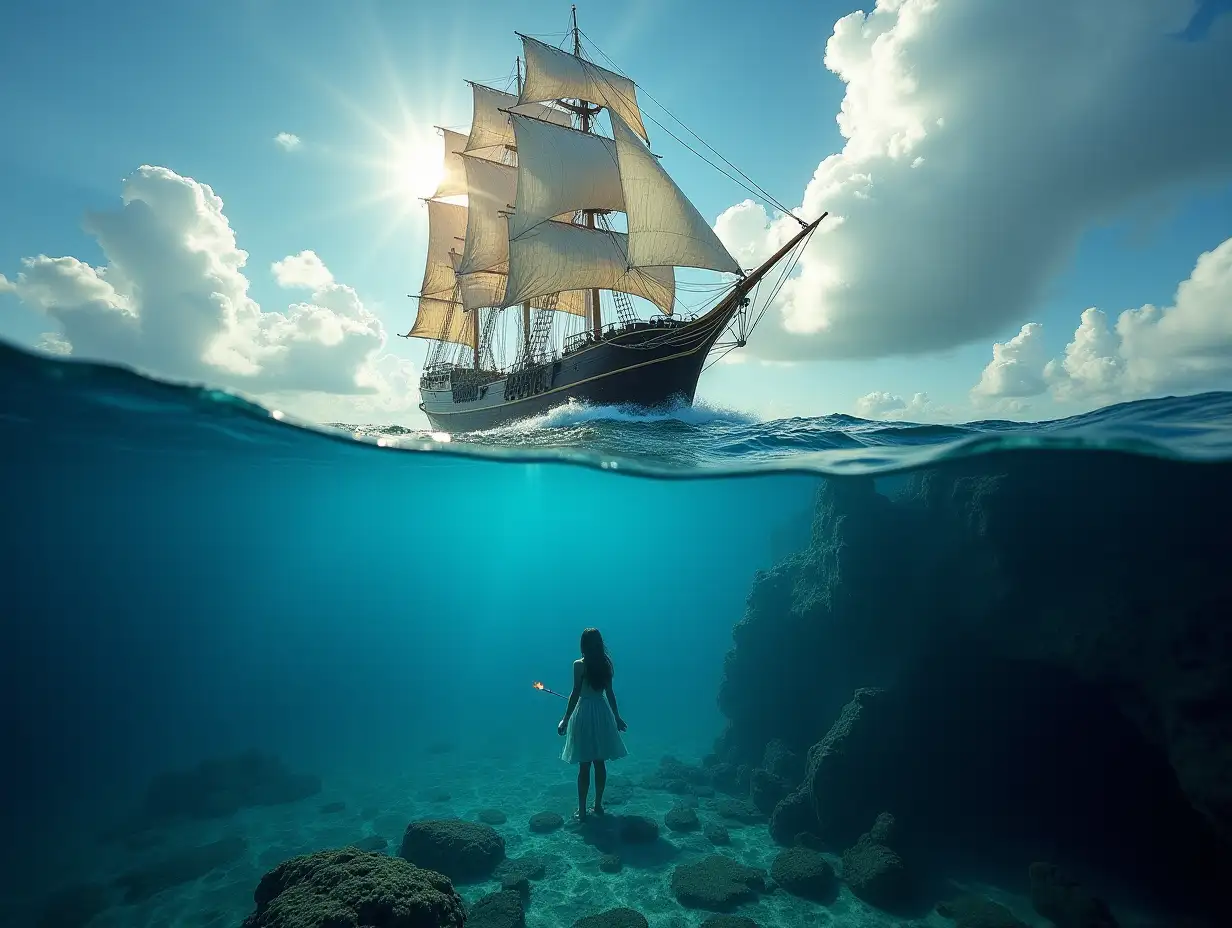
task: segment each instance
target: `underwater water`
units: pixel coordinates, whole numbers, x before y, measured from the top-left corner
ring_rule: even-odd
[[[820,926],[1217,925],[1232,843],[1232,642],[1226,530],[1232,511],[1232,393],[1131,403],[1058,423],[919,426],[834,416],[773,422],[706,407],[661,413],[563,408],[540,420],[478,436],[440,436],[369,425],[307,430],[223,393],[157,383],[121,369],[42,358],[0,345],[3,601],[0,653],[4,742],[0,924],[105,928],[364,924],[257,908],[261,877],[296,856],[349,847],[447,873],[440,907],[395,924],[461,926],[451,893],[467,904],[467,926],[717,928]],[[604,818],[577,824],[575,770],[560,760],[562,699],[531,684],[568,693],[581,630],[600,627],[611,652],[629,756],[611,763]],[[328,876],[363,864],[358,852],[314,859]]]

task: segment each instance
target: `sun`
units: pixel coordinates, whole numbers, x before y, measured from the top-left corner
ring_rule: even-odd
[[[444,153],[442,137],[433,130],[416,130],[410,131],[402,138],[393,143],[386,168],[388,189],[412,200],[431,197],[442,180]]]

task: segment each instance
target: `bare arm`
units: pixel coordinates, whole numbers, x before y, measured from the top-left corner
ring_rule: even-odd
[[[583,666],[581,661],[575,661],[573,669],[574,682],[572,691],[568,701],[566,711],[561,721],[562,725],[566,724],[575,709],[580,697],[581,691],[583,672]]]
[[[610,682],[606,689],[606,696],[613,714],[619,723],[621,720],[613,687]]]

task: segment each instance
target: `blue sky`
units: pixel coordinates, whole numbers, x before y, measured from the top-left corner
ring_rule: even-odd
[[[808,319],[831,318],[833,337],[758,330],[745,363],[717,365],[702,378],[702,399],[773,416],[857,412],[926,418],[1057,415],[1118,398],[1230,385],[1224,364],[1190,363],[1195,347],[1169,334],[1166,357],[1139,338],[1105,360],[1125,376],[1113,383],[1078,372],[1043,378],[1044,361],[1061,362],[1084,309],[1098,306],[1109,317],[1149,303],[1167,308],[1199,258],[1232,237],[1232,156],[1209,101],[1228,100],[1232,34],[1220,3],[1151,0],[1040,3],[1030,15],[1048,41],[1022,51],[1032,35],[1017,13],[964,0],[907,1],[924,9],[921,30],[888,3],[864,25],[898,39],[921,111],[946,117],[949,128],[916,141],[923,163],[917,188],[898,177],[902,159],[869,160],[874,206],[814,244],[820,269],[830,241],[852,283],[824,307],[809,293],[794,298]],[[310,416],[416,421],[413,375],[425,345],[392,337],[410,325],[426,235],[426,217],[395,162],[437,144],[432,125],[465,126],[470,116],[468,78],[496,83],[511,72],[519,47],[513,30],[544,36],[566,30],[568,3],[254,2],[208,5],[52,3],[23,5],[0,37],[0,98],[7,130],[0,151],[0,290],[0,336],[31,346],[59,326],[54,294],[20,278],[23,257],[69,255],[97,268],[108,264],[97,235],[82,230],[86,212],[118,212],[125,179],[146,164],[213,188],[246,261],[247,294],[269,312],[308,298],[279,286],[270,265],[310,249],[339,288],[353,290],[366,314],[346,363],[380,354],[382,405],[353,407],[350,395],[310,389],[325,357],[267,381],[270,394]],[[858,63],[872,43],[837,37],[836,24],[854,10],[852,3],[747,2],[580,3],[580,26],[621,68],[718,150],[787,205],[835,209],[813,172],[849,144],[834,118],[858,86],[892,86]],[[1127,73],[1160,69],[1089,112],[1124,114],[1087,139],[1057,122],[1057,139],[1018,161],[1012,145],[1019,91],[1059,74],[1069,83],[1021,95],[1027,139],[1042,139],[1037,116],[1094,89],[1115,95],[1115,73],[1087,74],[1100,31],[1085,37],[1056,11],[1077,8],[1132,24],[1107,43]],[[650,125],[654,148],[705,216],[714,220],[748,194]],[[995,269],[961,242],[979,243],[1022,218],[1033,225],[1032,259]],[[923,296],[920,312],[942,312],[971,286],[973,306],[956,308],[943,335],[893,333],[910,329],[913,300],[884,288],[899,277]],[[1034,322],[1023,363],[972,397],[996,342],[1005,342]],[[905,98],[863,105],[854,137],[883,138]],[[989,215],[987,191],[1034,190],[1030,210]],[[990,107],[965,90],[984,68],[991,93],[1007,80],[1004,107]],[[895,214],[932,194],[938,232]],[[914,259],[961,269],[912,281],[907,267]],[[1108,175],[1107,188],[1079,210],[1072,194]],[[984,270],[1020,284],[1001,301],[993,283],[975,281]],[[849,65],[846,80],[826,65],[831,36]],[[211,379],[194,363],[155,371],[164,376]],[[292,152],[273,142],[284,131],[302,140]],[[1172,140],[1137,152],[1135,135]],[[1048,239],[1052,212],[1064,213],[1055,242]],[[1162,34],[1177,21],[1189,28],[1184,40]],[[308,302],[327,307],[347,296],[336,292]],[[1016,71],[995,68],[1002,59],[1027,63]],[[143,290],[176,293],[173,280]],[[950,165],[943,183],[924,175]],[[938,240],[959,245],[927,256]],[[956,222],[984,226],[950,235]]]

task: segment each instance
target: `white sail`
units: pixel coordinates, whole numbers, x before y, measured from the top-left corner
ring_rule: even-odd
[[[571,124],[570,114],[558,108],[539,104],[521,105],[517,96],[477,84],[472,84],[473,96],[473,112],[471,130],[463,152],[496,161],[504,160],[505,148],[516,143],[508,112],[513,109],[546,121],[566,126]]]
[[[508,274],[488,271],[459,275],[459,293],[463,307],[467,310],[503,306]],[[580,316],[586,313],[586,300],[584,291],[560,293],[552,308],[558,311]]]
[[[446,129],[442,129],[444,140],[444,159],[441,179],[433,196],[437,198],[465,195],[467,191],[464,164],[462,154],[466,147],[468,139],[467,135]]]
[[[629,265],[636,267],[691,267],[738,273],[742,270],[706,221],[662,167],[657,159],[618,116],[611,114],[622,184],[626,195],[629,242]]]
[[[671,313],[674,300],[674,272],[672,268],[630,269],[626,258],[627,236],[621,233],[596,230],[548,220],[510,242],[509,276],[503,305],[508,306],[548,294],[594,288],[620,291],[646,298],[667,313]]]
[[[522,36],[527,71],[519,100],[524,103],[564,99],[581,99],[607,108],[610,113],[618,115],[644,139],[648,139],[636,98],[636,87],[631,80],[576,56],[528,37]]]
[[[459,275],[478,271],[503,270],[508,260],[508,228],[505,216],[510,210],[516,197],[517,171],[514,167],[466,154],[463,158],[466,172],[468,200],[464,250],[458,268]]]
[[[624,210],[625,206],[615,144],[613,140],[515,114],[512,119],[518,154],[517,184],[515,210],[509,219],[508,233],[511,238],[516,238],[534,226],[551,218],[582,209]]]
[[[450,252],[460,252],[467,225],[467,208],[461,205],[433,200],[428,201],[429,234],[423,281],[420,290],[420,296],[452,299],[456,281],[455,274],[456,259]]]
[[[418,308],[414,324],[408,334],[413,337],[438,340],[464,345],[473,346],[473,326],[470,315],[463,308],[461,304],[448,300],[425,298],[421,297],[418,302]]]

